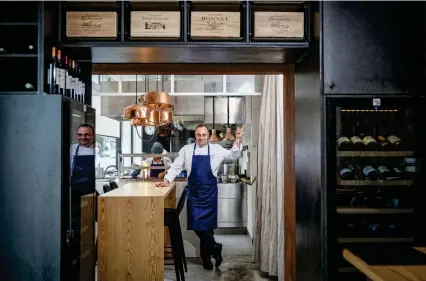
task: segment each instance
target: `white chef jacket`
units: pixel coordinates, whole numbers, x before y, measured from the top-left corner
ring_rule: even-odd
[[[156,163],[154,160],[153,162],[153,157],[150,157],[143,161],[143,165],[144,164],[148,166],[152,166],[150,165],[154,162],[154,164],[161,164],[161,162],[162,160],[165,167],[166,165],[165,169],[168,169],[172,164],[172,162],[170,158],[168,157],[162,157],[160,163]]]
[[[241,151],[243,147],[242,142],[239,149],[234,143],[233,147],[229,150],[225,149],[220,145],[211,143],[201,148],[198,144],[193,143],[193,144],[185,145],[179,152],[179,154],[172,164],[165,178],[171,183],[173,182],[176,176],[180,173],[182,169],[186,170],[189,177],[191,171],[192,163],[192,158],[194,149],[194,145],[196,145],[196,147],[194,155],[208,155],[208,146],[210,146],[210,163],[213,175],[216,177],[221,164],[225,160],[235,160],[239,159],[242,155]]]

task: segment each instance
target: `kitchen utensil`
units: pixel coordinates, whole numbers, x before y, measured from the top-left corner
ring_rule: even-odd
[[[226,131],[225,140],[229,140],[231,141],[235,140],[235,138],[231,132],[231,128],[227,128]]]
[[[212,134],[210,139],[210,143],[211,141],[212,143],[220,141],[218,137],[215,129],[212,129]]]

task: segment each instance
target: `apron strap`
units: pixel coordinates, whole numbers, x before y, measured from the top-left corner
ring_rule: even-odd
[[[195,155],[195,153],[196,143],[194,143],[193,155]],[[208,156],[210,156],[210,147],[208,143]]]
[[[76,160],[75,162],[77,155],[78,157],[78,153],[80,146],[79,144],[76,149],[76,151],[73,157],[72,163],[72,167],[71,174],[71,176],[75,168],[75,164]]]

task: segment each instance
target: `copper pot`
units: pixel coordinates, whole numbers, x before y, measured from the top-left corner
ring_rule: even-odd
[[[159,92],[155,91],[151,91],[146,94],[144,98],[144,104],[149,108],[150,108],[173,109],[174,107],[171,101],[171,98],[168,93],[163,91]]]
[[[138,98],[138,103],[143,104],[144,106],[145,100],[145,96],[143,95]]]
[[[147,116],[147,112],[145,107],[139,104],[136,104],[129,106],[124,109],[124,119],[142,118],[146,118]]]
[[[216,133],[216,130],[214,129],[212,129],[212,134],[210,138],[210,142],[218,142],[220,141]]]
[[[231,132],[231,128],[227,128],[226,131],[225,140],[229,140],[231,141],[235,140],[235,138]]]
[[[132,119],[130,124],[132,125],[130,126],[148,126],[149,124],[147,122],[146,118],[134,118],[135,119]]]
[[[153,125],[163,125],[174,122],[173,121],[173,113],[171,109],[152,109],[147,111],[147,123]]]

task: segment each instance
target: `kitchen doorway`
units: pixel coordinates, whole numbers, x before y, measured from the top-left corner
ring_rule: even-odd
[[[249,75],[260,76],[268,74],[283,75],[285,80],[283,92],[286,106],[284,112],[284,124],[286,131],[284,141],[284,146],[285,160],[283,169],[286,176],[284,186],[284,196],[287,200],[283,210],[285,223],[284,236],[286,247],[284,253],[284,266],[287,280],[288,276],[295,276],[295,234],[296,230],[295,225],[295,189],[294,156],[294,72],[292,67],[287,66],[280,64],[262,64],[244,65],[244,68],[238,65],[196,64],[187,64],[177,65],[169,64],[155,65],[157,64],[113,65],[95,64],[93,67],[93,74],[106,76],[111,75],[132,76],[136,75],[141,76],[148,75],[150,76],[165,75],[212,75]],[[252,237],[253,233],[244,233],[244,227],[232,229],[224,227],[219,229],[215,232],[217,241],[224,244],[224,255],[233,254],[250,255],[252,252]],[[255,194],[256,185],[254,183],[253,188],[248,193]],[[185,247],[190,249],[193,243],[186,243]],[[135,136],[135,132],[125,132],[125,133]],[[128,130],[121,126],[119,130]],[[143,88],[140,88],[140,92],[143,92]],[[255,104],[261,104],[257,100]],[[176,194],[180,194],[179,188]],[[203,122],[200,118],[198,123]],[[139,152],[144,151],[143,147]],[[136,159],[135,161],[139,161],[142,159]],[[182,225],[182,229],[187,226]],[[194,241],[197,241],[194,235]]]

